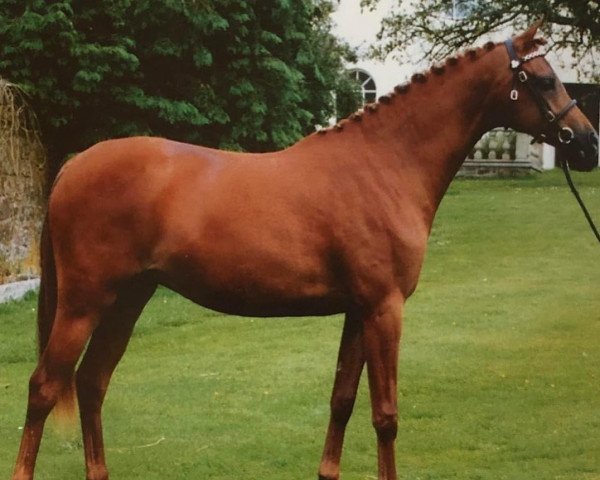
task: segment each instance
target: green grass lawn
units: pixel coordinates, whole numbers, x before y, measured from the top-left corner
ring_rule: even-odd
[[[397,455],[401,479],[600,480],[600,249],[558,171],[524,178],[455,181],[444,201],[435,224],[419,288],[407,305],[400,365],[400,426]],[[328,418],[328,407],[342,318],[254,319],[224,316],[200,308],[163,289],[156,294],[140,319],[130,347],[113,378],[104,411],[107,453],[112,479],[315,479]],[[0,306],[0,478],[9,478],[18,446],[26,402],[27,381],[35,363],[34,295],[23,301]],[[363,377],[354,416],[350,422],[342,465],[343,480],[376,479],[375,435],[371,425],[366,381]],[[37,466],[38,479],[84,479],[80,436],[68,440],[47,428]],[[592,212],[600,222],[600,172],[575,177]]]

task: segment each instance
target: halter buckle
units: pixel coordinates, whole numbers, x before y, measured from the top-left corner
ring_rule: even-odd
[[[575,136],[574,132],[571,128],[567,127],[562,127],[558,132],[558,139],[561,144],[566,144],[564,145],[571,143]]]
[[[551,111],[549,110],[547,111],[546,111],[544,115],[546,119],[549,123],[553,123],[556,119],[556,115]]]
[[[520,70],[518,73],[518,77],[519,81],[523,83],[527,82],[528,78],[528,77],[527,73],[523,70]]]
[[[514,101],[518,100],[519,95],[518,90],[514,89],[510,91],[510,98],[513,102]]]

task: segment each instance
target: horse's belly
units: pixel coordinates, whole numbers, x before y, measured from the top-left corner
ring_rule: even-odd
[[[198,304],[220,312],[236,315],[261,317],[329,315],[346,311],[346,301],[345,296],[337,292],[330,292],[321,294],[306,292],[300,292],[297,287],[289,291],[261,288],[254,285],[245,288],[238,283],[234,288],[225,286],[217,286],[209,282],[202,281],[196,282],[184,282],[167,277],[161,283]]]
[[[186,255],[170,262],[167,268],[163,269],[160,280],[164,285],[174,290],[198,304],[225,313],[248,316],[294,316],[335,314],[347,309],[347,297],[341,285],[325,269],[316,267],[319,262],[306,261],[298,264],[289,255],[284,258],[274,259],[263,258],[253,260],[247,251],[247,256],[242,255],[228,258],[208,258],[201,256]]]

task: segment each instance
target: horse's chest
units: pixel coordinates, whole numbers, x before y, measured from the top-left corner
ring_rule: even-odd
[[[407,298],[414,290],[420,274],[426,248],[427,236],[423,228],[419,225],[396,227],[389,225],[384,228],[378,229],[371,228],[368,234],[362,236],[355,236],[346,244],[345,259],[345,268],[341,269],[346,277],[346,282],[355,295],[368,297],[377,296],[382,292],[400,289]]]

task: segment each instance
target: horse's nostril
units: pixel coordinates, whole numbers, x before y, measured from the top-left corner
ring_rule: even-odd
[[[596,132],[592,130],[592,131],[589,132],[587,136],[589,153],[593,156],[597,156],[598,152],[598,136]]]
[[[590,142],[593,151],[597,156],[598,152],[599,144],[598,135],[594,132],[590,132],[589,136]]]

